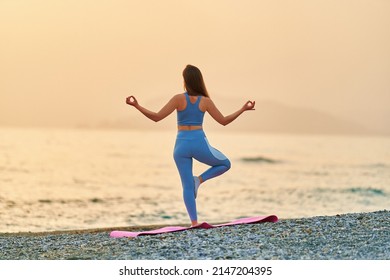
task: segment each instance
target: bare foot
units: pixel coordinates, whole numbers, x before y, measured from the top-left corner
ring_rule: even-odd
[[[194,227],[200,224],[196,221],[195,221],[193,222],[192,223],[191,227]]]

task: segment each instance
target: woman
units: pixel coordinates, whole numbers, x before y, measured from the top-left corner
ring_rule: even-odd
[[[143,107],[139,104],[134,96],[127,97],[126,104],[133,106],[148,118],[156,122],[162,120],[176,110],[178,122],[178,132],[174,150],[174,159],[180,175],[183,189],[183,196],[186,208],[190,218],[192,226],[196,226],[198,223],[197,218],[196,199],[199,186],[204,182],[220,175],[230,169],[230,161],[220,152],[210,146],[208,142],[202,127],[205,112],[207,112],[219,123],[225,126],[230,123],[247,110],[254,110],[255,102],[249,101],[240,109],[231,115],[225,116],[219,111],[209,96],[200,70],[196,67],[191,65],[187,65],[183,72],[184,84],[186,92],[173,96],[169,102],[157,113],[149,110]],[[192,166],[193,158],[212,167],[199,176],[193,176]]]

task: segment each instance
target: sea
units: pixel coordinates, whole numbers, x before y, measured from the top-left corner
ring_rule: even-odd
[[[112,129],[18,128],[2,127],[0,133],[0,232],[35,232],[149,225],[173,225],[190,223],[182,197],[182,189],[179,176],[173,159],[173,149],[176,135],[176,131],[156,131]],[[237,218],[261,215],[276,215],[281,219],[334,215],[355,212],[370,212],[390,208],[390,137],[372,136],[306,135],[205,131],[211,145],[225,154],[231,161],[232,167],[228,172],[201,185],[197,197],[198,220],[213,223],[229,221]],[[200,174],[209,167],[194,161],[194,175]]]

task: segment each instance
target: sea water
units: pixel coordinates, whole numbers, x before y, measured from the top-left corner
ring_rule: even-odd
[[[107,227],[116,227],[153,224],[165,225],[188,224],[189,220],[183,201],[181,183],[173,158],[175,131],[155,131],[17,128],[0,128],[0,232],[68,230]],[[231,160],[232,168],[222,176],[204,183],[199,189],[197,203],[199,221],[222,222],[242,217],[274,214],[283,219],[288,218],[338,214],[352,212],[366,212],[390,208],[390,137],[356,136],[292,135],[255,133],[219,132],[206,132],[210,144],[221,151]],[[195,161],[194,172],[197,176],[208,167]]]

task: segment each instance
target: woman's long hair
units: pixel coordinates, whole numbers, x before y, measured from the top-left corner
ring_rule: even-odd
[[[192,65],[187,65],[185,69],[183,71],[183,75],[185,86],[185,88],[190,96],[197,96],[201,95],[202,96],[209,97],[209,95],[204,82],[203,77],[200,70],[196,67]]]

